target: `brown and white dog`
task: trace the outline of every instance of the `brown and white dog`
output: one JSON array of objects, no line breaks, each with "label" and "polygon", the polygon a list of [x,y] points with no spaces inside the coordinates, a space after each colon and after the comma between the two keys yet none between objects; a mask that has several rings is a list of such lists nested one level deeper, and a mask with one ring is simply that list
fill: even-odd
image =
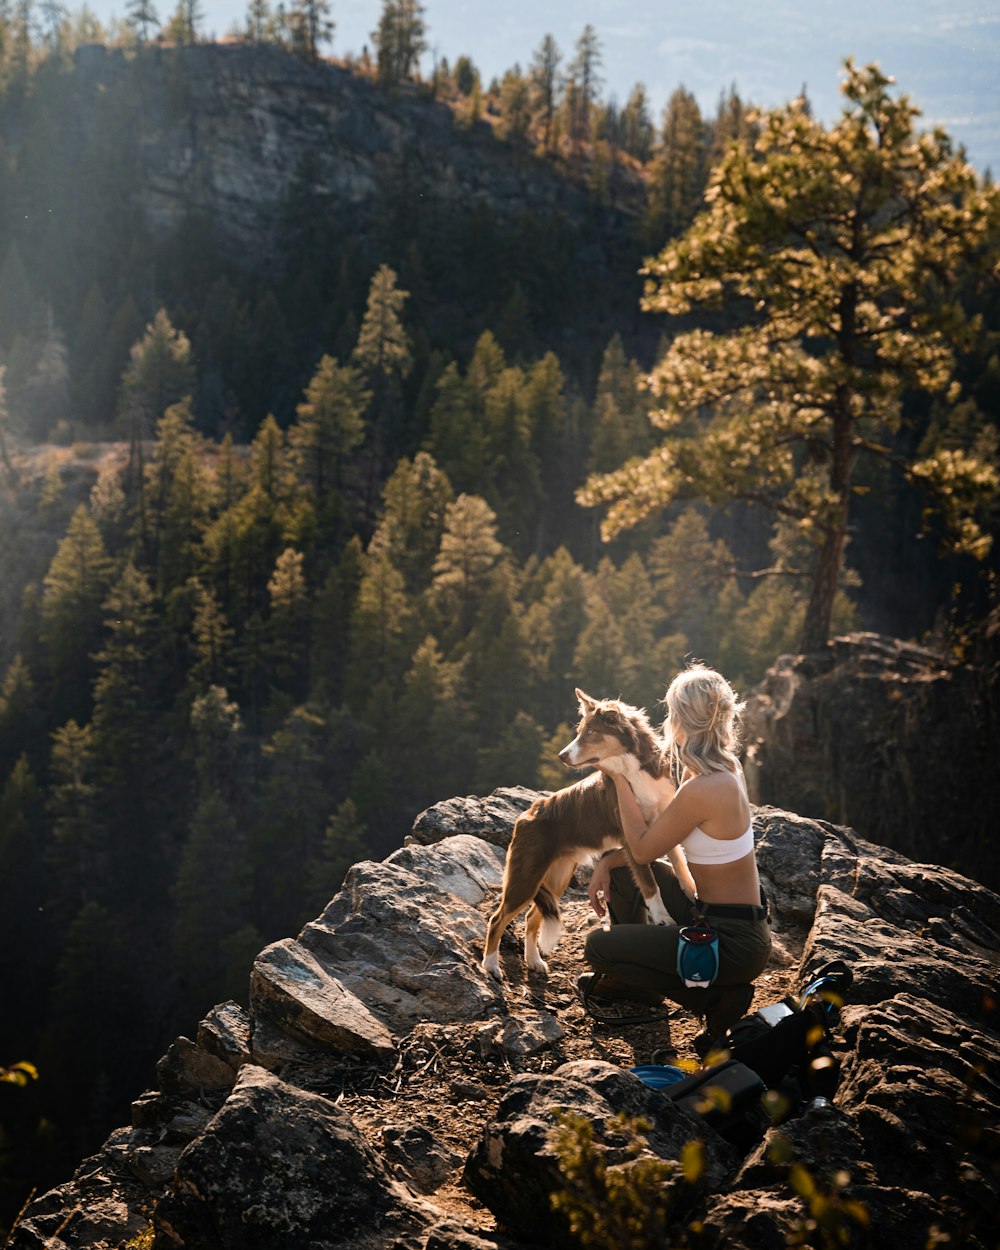
[{"label": "brown and white dog", "polygon": [[[524,958],[530,970],[548,972],[543,956],[553,950],[562,932],[559,901],[578,865],[611,848],[622,846],[653,924],[664,924],[669,918],[649,866],[635,864],[623,836],[614,784],[602,771],[596,771],[570,786],[536,801],[516,822],[507,854],[501,899],[489,922],[482,963],[485,972],[502,981],[498,949],[503,932],[516,915],[531,902],[525,923]],[[576,768],[593,767],[599,762],[624,774],[647,821],[665,807],[675,793],[663,744],[643,711],[617,700],[597,700],[577,689],[580,717],[575,739],[558,754],[566,765]],[[678,846],[668,855],[684,890],[694,899],[696,888],[682,850]]]}]

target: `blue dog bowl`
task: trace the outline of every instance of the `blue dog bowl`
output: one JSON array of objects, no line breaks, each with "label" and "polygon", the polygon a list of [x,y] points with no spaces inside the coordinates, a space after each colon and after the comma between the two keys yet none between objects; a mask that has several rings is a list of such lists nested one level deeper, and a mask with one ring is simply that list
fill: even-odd
[{"label": "blue dog bowl", "polygon": [[673,1066],[653,1065],[639,1065],[629,1070],[645,1084],[653,1088],[664,1088],[672,1085],[685,1078],[687,1074],[681,1069]]}]

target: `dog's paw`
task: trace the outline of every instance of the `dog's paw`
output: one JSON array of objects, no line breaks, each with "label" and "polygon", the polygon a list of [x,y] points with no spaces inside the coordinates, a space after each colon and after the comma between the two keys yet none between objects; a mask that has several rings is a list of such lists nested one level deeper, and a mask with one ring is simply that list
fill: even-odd
[{"label": "dog's paw", "polygon": [[654,899],[646,899],[646,906],[649,923],[656,926],[662,926],[669,923],[670,917],[661,899],[657,897]]},{"label": "dog's paw", "polygon": [[499,982],[503,981],[503,974],[500,966],[498,952],[484,957],[481,964],[483,971],[489,976]]},{"label": "dog's paw", "polygon": [[547,963],[538,954],[532,959],[526,959],[526,963],[529,970],[546,976],[550,973]]}]

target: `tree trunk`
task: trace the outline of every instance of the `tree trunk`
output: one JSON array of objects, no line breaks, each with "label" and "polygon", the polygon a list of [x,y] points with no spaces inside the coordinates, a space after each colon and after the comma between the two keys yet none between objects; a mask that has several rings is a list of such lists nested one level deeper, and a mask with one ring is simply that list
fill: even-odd
[{"label": "tree trunk", "polygon": [[819,552],[800,642],[800,650],[805,653],[822,649],[829,638],[833,610],[842,563],[849,513],[850,487],[854,456],[851,444],[853,428],[850,406],[851,395],[847,385],[839,387],[838,410],[834,419],[830,483],[837,501]]},{"label": "tree trunk", "polygon": [[829,531],[821,545],[799,646],[801,652],[806,653],[822,649],[828,641],[832,615],[841,566],[846,525],[846,513],[844,523]]}]

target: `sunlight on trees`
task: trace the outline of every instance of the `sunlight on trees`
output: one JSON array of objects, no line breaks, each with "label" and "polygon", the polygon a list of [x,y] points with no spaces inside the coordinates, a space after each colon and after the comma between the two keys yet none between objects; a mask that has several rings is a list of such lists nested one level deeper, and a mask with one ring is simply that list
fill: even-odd
[{"label": "sunlight on trees", "polygon": [[762,116],[754,146],[733,146],[711,180],[707,208],[687,233],[649,263],[645,308],[674,315],[744,300],[749,320],[730,330],[697,329],[678,334],[653,371],[654,422],[667,437],[651,455],[590,481],[578,497],[587,506],[610,505],[603,528],[609,538],[677,500],[700,497],[716,504],[742,498],[792,520],[815,542],[811,592],[800,641],[805,650],[821,646],[829,634],[859,458],[883,459],[922,487],[952,527],[954,549],[981,556],[989,541],[975,516],[998,488],[997,468],[965,454],[938,453],[918,460],[893,447],[892,436],[903,418],[902,397],[906,388],[958,397],[953,378],[956,346],[972,328],[955,297],[961,267],[987,267],[995,257],[1000,194],[983,184],[941,131],[916,133],[916,109],[876,68],[848,65],[845,114],[830,131],[815,121],[801,100]]}]

